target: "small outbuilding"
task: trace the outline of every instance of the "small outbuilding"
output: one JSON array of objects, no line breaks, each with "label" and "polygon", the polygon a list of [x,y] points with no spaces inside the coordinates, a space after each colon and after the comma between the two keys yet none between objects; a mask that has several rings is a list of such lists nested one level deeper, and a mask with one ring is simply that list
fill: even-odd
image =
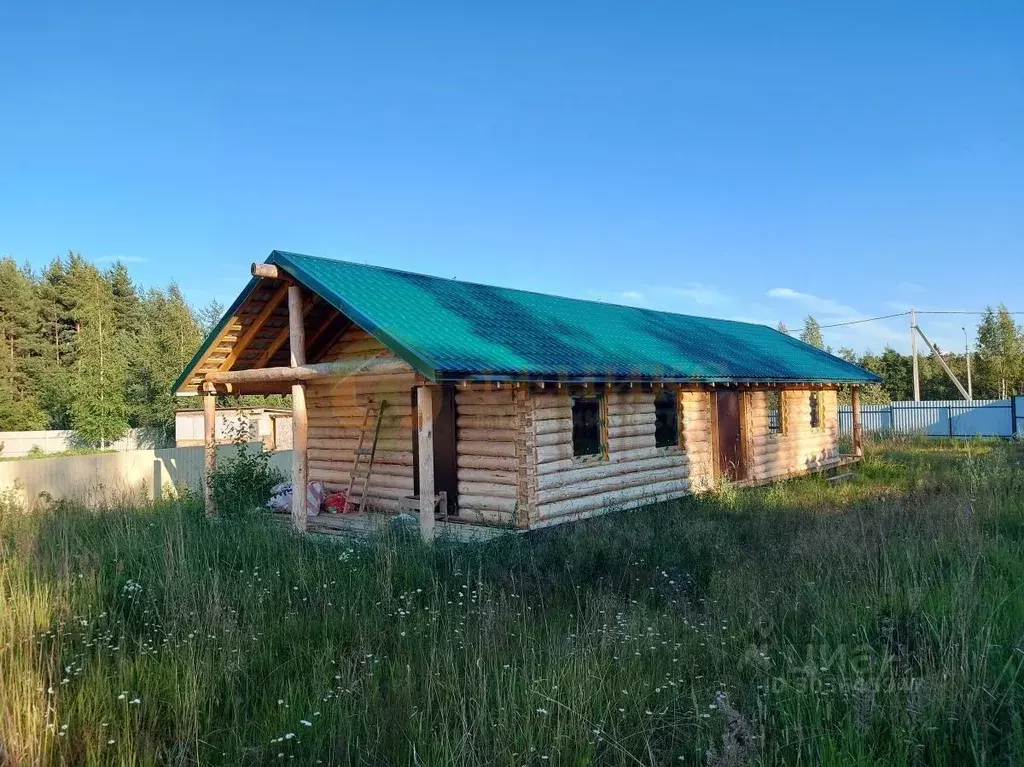
[{"label": "small outbuilding", "polygon": [[[859,386],[879,380],[874,374],[766,326],[669,313],[483,285],[275,250],[264,264],[253,264],[251,279],[175,384],[177,394],[203,396],[207,472],[215,469],[216,394],[290,394],[292,398],[293,480],[297,488],[315,480],[346,494],[349,514],[311,516],[302,493],[293,493],[292,518],[296,528],[328,531],[344,526],[339,520],[404,510],[418,514],[423,535],[431,538],[437,525],[482,525],[532,529],[708,490],[724,481],[751,485],[839,467],[860,459]],[[851,454],[838,453],[837,393],[839,385],[853,386],[854,436]]]},{"label": "small outbuilding", "polygon": [[[240,441],[249,442],[260,442],[266,451],[290,450],[292,437],[291,409],[255,407],[250,408],[224,408],[217,411],[215,434],[217,444],[233,444]],[[205,441],[204,414],[202,410],[181,409],[175,412],[175,447],[203,446]]]}]

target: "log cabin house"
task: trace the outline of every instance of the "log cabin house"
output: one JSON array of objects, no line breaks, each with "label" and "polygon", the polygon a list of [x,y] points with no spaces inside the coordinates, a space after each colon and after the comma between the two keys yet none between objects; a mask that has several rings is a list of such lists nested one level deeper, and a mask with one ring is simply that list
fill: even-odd
[{"label": "log cabin house", "polygon": [[[174,385],[177,394],[203,397],[207,476],[215,469],[216,394],[290,393],[293,411],[293,480],[297,488],[319,479],[329,491],[347,490],[357,516],[406,510],[417,513],[424,537],[433,537],[437,525],[478,525],[534,529],[611,510],[635,507],[710,489],[723,480],[751,485],[839,467],[860,459],[859,386],[879,379],[865,370],[768,327],[532,293],[278,251],[252,269],[252,278]],[[854,411],[853,451],[847,456],[838,451],[837,389],[852,384]],[[308,516],[302,493],[295,493],[291,517],[298,530],[336,529],[339,515]],[[207,512],[215,513],[208,490]]]}]

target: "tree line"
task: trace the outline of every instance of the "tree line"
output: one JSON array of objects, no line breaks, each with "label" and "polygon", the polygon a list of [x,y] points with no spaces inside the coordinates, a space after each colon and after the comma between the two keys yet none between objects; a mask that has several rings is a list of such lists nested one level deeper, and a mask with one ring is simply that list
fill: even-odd
[{"label": "tree line", "polygon": [[[199,310],[190,305],[174,282],[163,289],[140,289],[122,262],[103,269],[71,251],[38,272],[5,256],[0,261],[0,431],[43,429],[73,429],[83,443],[104,446],[122,436],[131,427],[149,427],[169,439],[174,435],[174,412],[180,405],[170,388],[224,310],[215,302]],[[987,309],[978,328],[972,361],[973,395],[980,400],[1024,392],[1024,332],[1004,306]],[[891,348],[859,355],[845,347],[834,353],[882,376],[882,383],[863,388],[865,404],[913,399],[911,358]],[[922,399],[960,399],[959,393],[931,352],[918,355]],[[799,338],[828,352],[819,322],[809,315]],[[956,375],[966,384],[967,359],[964,353],[939,350]],[[223,404],[262,404],[264,400],[247,398]]]},{"label": "tree line", "polygon": [[103,447],[124,435],[130,427],[150,427],[166,437],[173,437],[176,400],[170,388],[223,310],[215,302],[199,312],[189,305],[174,282],[165,289],[142,290],[132,279],[125,264],[118,262],[103,270],[73,251],[64,258],[57,258],[39,272],[8,257],[0,259],[0,335],[3,345],[0,355],[0,430],[74,429],[82,442]]},{"label": "tree line", "polygon": [[[1024,392],[1024,331],[1004,305],[986,308],[978,327],[970,360],[974,399],[997,399]],[[813,316],[808,316],[798,337],[805,342],[832,353],[876,373],[883,379],[881,383],[862,388],[862,401],[866,404],[884,404],[894,400],[913,400],[913,358],[888,346],[879,354],[868,351],[860,355],[848,348],[833,350],[825,344],[821,326]],[[962,400],[961,394],[942,368],[940,362],[919,337],[918,349],[920,394],[922,400]],[[968,378],[968,356],[966,351],[955,352],[937,347],[937,349],[954,374],[966,389]],[[780,322],[778,329],[788,332],[784,324]]]}]

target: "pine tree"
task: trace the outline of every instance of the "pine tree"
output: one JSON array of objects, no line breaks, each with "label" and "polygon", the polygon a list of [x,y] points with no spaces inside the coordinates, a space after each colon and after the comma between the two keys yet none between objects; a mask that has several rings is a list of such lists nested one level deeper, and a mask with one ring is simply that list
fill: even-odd
[{"label": "pine tree", "polygon": [[197,318],[174,283],[165,292],[157,290],[150,291],[145,300],[145,328],[140,341],[140,363],[130,384],[131,397],[138,403],[138,425],[159,429],[166,438],[172,437],[174,432],[174,417],[177,401],[171,390],[171,386],[200,345],[203,335]]},{"label": "pine tree", "polygon": [[113,303],[116,325],[120,332],[131,335],[137,335],[141,332],[143,323],[143,306],[138,290],[123,262],[118,261],[104,273],[104,279],[109,283],[113,297]]},{"label": "pine tree", "polygon": [[[77,324],[73,310],[77,302],[71,293],[68,271],[63,261],[57,257],[44,270],[37,288],[38,301],[37,306],[41,336],[43,340],[43,357],[40,367],[40,401],[48,416],[50,428],[67,429],[72,427],[70,410],[72,398],[68,380],[75,361],[74,345]],[[76,258],[76,254],[69,252],[68,259]]]},{"label": "pine tree", "polygon": [[69,272],[77,301],[75,312],[78,331],[75,341],[76,359],[72,384],[71,416],[74,428],[83,442],[97,444],[102,448],[123,435],[129,427],[126,400],[126,377],[127,367],[122,334],[117,327],[116,300],[111,286],[93,265],[72,262]]},{"label": "pine tree", "polygon": [[214,298],[210,303],[198,312],[198,318],[202,332],[204,336],[209,334],[216,326],[223,316],[226,308]]},{"label": "pine tree", "polygon": [[46,422],[45,414],[39,404],[38,361],[41,352],[36,309],[36,294],[34,288],[34,277],[30,267],[19,268],[12,258],[0,259],[0,377],[4,382],[0,396],[6,401],[0,414],[0,429],[20,430],[43,428]]},{"label": "pine tree", "polygon": [[126,388],[125,397],[129,426],[140,426],[140,410],[146,404],[132,393],[132,389],[141,369],[147,362],[142,344],[142,339],[147,325],[142,298],[125,265],[118,261],[103,273],[103,277],[110,287],[113,299],[114,324],[116,336],[116,345],[126,364]]},{"label": "pine tree", "polygon": [[[881,383],[876,385],[878,389],[872,392],[872,399],[877,400],[872,404],[879,404],[894,401],[909,400],[912,396],[912,375],[910,358],[901,354],[890,347],[886,347],[881,355],[875,355],[869,352],[862,356],[859,365],[878,375],[883,379]],[[865,395],[870,387],[865,387],[862,391]],[[862,401],[867,405],[867,400],[862,395]]]},{"label": "pine tree", "polygon": [[805,326],[800,335],[800,340],[814,347],[827,351],[832,351],[825,345],[820,325],[814,317],[809,315],[805,321]]},{"label": "pine tree", "polygon": [[790,331],[784,321],[779,321],[776,328],[780,332],[788,335]]}]

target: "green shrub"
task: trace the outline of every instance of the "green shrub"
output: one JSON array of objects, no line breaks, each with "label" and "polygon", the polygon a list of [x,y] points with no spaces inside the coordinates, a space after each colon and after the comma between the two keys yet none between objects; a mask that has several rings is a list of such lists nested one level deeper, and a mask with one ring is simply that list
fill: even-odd
[{"label": "green shrub", "polygon": [[211,480],[211,484],[218,515],[228,517],[237,517],[261,508],[269,498],[273,487],[285,480],[284,475],[270,464],[270,454],[262,449],[251,450],[249,446],[242,444],[237,446],[237,452],[234,457],[219,462]]}]

